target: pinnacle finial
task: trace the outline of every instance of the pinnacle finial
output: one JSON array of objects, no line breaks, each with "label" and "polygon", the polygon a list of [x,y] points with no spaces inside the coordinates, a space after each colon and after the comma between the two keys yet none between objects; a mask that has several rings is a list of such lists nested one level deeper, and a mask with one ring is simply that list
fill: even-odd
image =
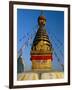
[{"label": "pinnacle finial", "polygon": [[39,16],[38,18],[38,22],[39,26],[44,26],[46,24],[46,20],[45,16]]}]

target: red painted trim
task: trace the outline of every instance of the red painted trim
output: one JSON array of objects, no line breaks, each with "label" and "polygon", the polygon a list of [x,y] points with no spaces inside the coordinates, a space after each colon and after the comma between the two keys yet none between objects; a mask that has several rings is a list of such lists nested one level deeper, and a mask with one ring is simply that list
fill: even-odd
[{"label": "red painted trim", "polygon": [[46,60],[51,59],[52,61],[52,55],[44,55],[46,56],[42,55],[32,55],[31,58],[31,60]]}]

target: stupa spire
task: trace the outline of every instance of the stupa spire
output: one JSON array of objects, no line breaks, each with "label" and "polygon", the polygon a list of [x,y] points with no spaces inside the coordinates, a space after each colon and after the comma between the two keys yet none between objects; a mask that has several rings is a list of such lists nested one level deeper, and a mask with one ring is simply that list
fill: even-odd
[{"label": "stupa spire", "polygon": [[34,70],[45,70],[43,69],[47,70],[51,70],[52,66],[52,45],[49,39],[48,33],[47,32],[45,28],[46,20],[45,16],[41,15],[38,17],[38,23],[39,27],[34,39],[33,42],[31,50],[31,54],[32,68]]}]

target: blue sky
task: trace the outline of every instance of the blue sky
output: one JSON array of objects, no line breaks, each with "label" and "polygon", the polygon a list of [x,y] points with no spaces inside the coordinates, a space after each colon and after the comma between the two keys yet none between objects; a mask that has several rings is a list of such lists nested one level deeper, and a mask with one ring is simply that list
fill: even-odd
[{"label": "blue sky", "polygon": [[[18,9],[17,12],[17,53],[23,45],[27,45],[26,46],[23,50],[23,54],[22,55],[24,60],[25,66],[25,70],[30,70],[31,68],[30,54],[31,44],[30,45],[31,41],[32,39],[33,41],[35,34],[35,33],[38,29],[38,24],[37,20],[38,18],[41,14],[41,10],[34,10]],[[45,11],[44,9],[43,14],[46,18],[46,25],[45,27],[48,33],[48,35],[53,47],[53,63],[52,61],[53,67],[53,69],[58,70],[62,70],[62,66],[61,68],[59,61],[58,63],[58,57],[60,61],[63,65],[64,61],[64,54],[63,56],[64,50],[64,12],[62,11],[49,11],[51,10],[47,11],[49,10]],[[54,54],[55,51],[56,54]],[[32,38],[31,40],[29,39]]]}]

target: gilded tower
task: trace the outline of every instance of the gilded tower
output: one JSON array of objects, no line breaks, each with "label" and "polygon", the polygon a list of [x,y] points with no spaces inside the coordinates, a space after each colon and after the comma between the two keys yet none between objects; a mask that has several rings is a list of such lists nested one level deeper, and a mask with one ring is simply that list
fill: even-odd
[{"label": "gilded tower", "polygon": [[47,19],[43,16],[39,16],[38,19],[38,23],[39,27],[34,39],[33,42],[31,50],[31,54],[32,68],[34,71],[39,70],[37,71],[42,70],[48,70],[48,71],[52,69],[52,45],[49,39],[48,33],[47,32],[45,28],[46,20]]}]

